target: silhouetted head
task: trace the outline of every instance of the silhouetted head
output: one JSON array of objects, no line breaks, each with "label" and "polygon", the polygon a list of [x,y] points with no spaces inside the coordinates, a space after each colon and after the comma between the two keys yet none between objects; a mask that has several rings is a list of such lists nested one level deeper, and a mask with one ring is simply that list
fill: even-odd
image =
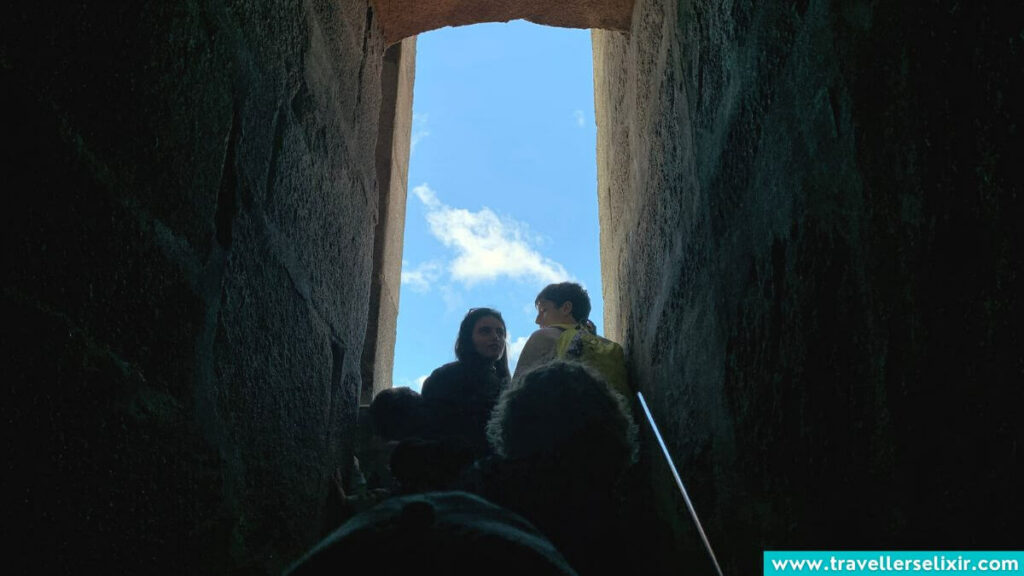
[{"label": "silhouetted head", "polygon": [[552,465],[572,473],[608,479],[613,484],[636,458],[636,429],[624,399],[609,387],[598,374],[580,363],[557,360],[539,366],[517,379],[500,397],[488,425],[488,438],[495,453],[508,460],[529,461]]},{"label": "silhouetted head", "polygon": [[489,308],[472,308],[465,316],[460,326],[459,332],[455,345],[455,355],[462,362],[470,364],[490,364],[494,366],[499,376],[504,378],[509,374],[506,350],[506,338],[507,332],[503,318],[499,311]]},{"label": "silhouetted head", "polygon": [[400,440],[417,435],[424,423],[424,402],[419,393],[407,387],[395,387],[380,391],[374,398],[369,407],[369,413],[372,419],[374,433],[387,440]]},{"label": "silhouetted head", "polygon": [[587,292],[580,284],[569,282],[563,282],[546,286],[538,295],[534,302],[539,312],[535,323],[543,327],[553,324],[566,323],[578,323],[587,320],[591,311],[591,302]]},{"label": "silhouetted head", "polygon": [[351,519],[322,541],[284,573],[290,576],[332,575],[351,572],[392,576],[404,576],[417,573],[459,576],[484,574],[507,575],[574,576],[575,572],[550,541],[523,517],[465,492],[434,492],[426,494],[391,498]]}]

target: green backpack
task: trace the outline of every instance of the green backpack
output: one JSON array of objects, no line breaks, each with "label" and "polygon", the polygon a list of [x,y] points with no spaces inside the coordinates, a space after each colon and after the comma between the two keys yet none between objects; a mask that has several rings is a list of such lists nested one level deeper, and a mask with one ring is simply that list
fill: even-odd
[{"label": "green backpack", "polygon": [[627,398],[631,397],[628,381],[623,348],[615,342],[589,332],[577,324],[553,324],[552,326],[564,330],[556,343],[555,358],[577,360],[594,369],[604,378],[613,389]]}]

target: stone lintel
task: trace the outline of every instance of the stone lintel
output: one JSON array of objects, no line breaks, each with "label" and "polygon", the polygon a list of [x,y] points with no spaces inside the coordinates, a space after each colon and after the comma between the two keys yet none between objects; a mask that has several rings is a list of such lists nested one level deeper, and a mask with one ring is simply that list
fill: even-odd
[{"label": "stone lintel", "polygon": [[511,20],[522,19],[538,24],[553,26],[584,29],[629,30],[634,0],[571,0],[553,3],[549,0],[517,0],[495,1],[465,0],[440,0],[429,2],[418,0],[372,0],[387,45],[424,32],[448,26],[457,26],[488,22],[506,22]]}]

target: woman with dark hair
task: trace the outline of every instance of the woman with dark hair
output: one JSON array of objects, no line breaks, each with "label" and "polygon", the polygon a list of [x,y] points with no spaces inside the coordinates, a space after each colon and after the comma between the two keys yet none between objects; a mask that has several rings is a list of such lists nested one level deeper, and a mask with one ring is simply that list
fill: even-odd
[{"label": "woman with dark hair", "polygon": [[469,311],[461,323],[455,346],[456,361],[439,367],[424,381],[422,392],[431,425],[429,436],[450,446],[467,449],[474,457],[484,456],[489,452],[485,427],[498,397],[510,380],[506,347],[506,326],[498,310],[487,308],[474,308]]}]

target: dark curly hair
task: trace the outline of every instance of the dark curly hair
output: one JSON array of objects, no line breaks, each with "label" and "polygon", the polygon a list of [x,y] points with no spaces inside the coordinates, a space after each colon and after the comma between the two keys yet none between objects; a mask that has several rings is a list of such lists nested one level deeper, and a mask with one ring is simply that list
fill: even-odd
[{"label": "dark curly hair", "polygon": [[488,424],[489,441],[496,454],[506,459],[569,462],[572,467],[613,478],[624,472],[635,460],[637,452],[636,429],[624,398],[608,386],[598,373],[578,362],[556,360],[536,367],[519,378],[501,395]]}]

